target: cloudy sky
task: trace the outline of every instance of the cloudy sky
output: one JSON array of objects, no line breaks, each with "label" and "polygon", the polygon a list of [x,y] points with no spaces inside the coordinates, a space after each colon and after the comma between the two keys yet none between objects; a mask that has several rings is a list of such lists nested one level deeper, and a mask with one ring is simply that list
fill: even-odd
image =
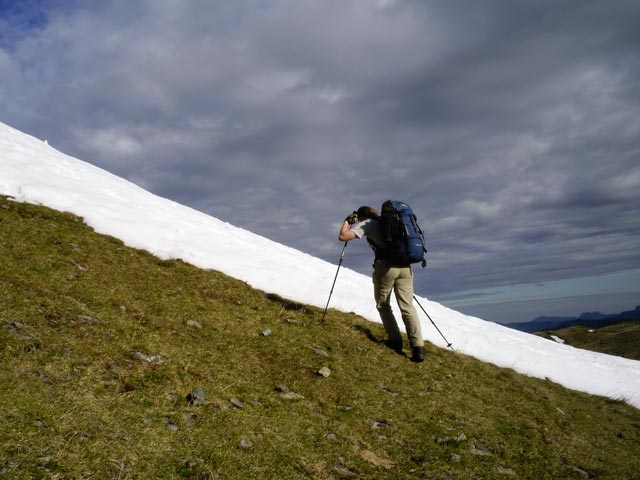
[{"label": "cloudy sky", "polygon": [[[416,270],[416,291],[457,310],[502,322],[529,320],[539,315],[568,315],[590,310],[616,312],[640,305],[640,3],[636,0],[215,0],[0,0],[0,121],[49,142],[52,146],[128,179],[153,192],[337,264],[342,245],[336,238],[341,219],[360,205],[379,207],[386,198],[402,199],[414,208],[428,237],[429,267]],[[368,274],[372,257],[363,241],[349,245],[343,265]]]}]

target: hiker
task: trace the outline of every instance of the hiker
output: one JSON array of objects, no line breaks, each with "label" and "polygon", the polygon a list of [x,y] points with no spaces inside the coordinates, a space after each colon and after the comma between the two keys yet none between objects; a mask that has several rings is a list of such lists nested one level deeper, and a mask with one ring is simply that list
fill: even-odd
[{"label": "hiker", "polygon": [[421,332],[421,325],[416,311],[413,305],[413,272],[410,264],[394,264],[382,258],[383,233],[379,221],[379,215],[372,207],[363,206],[346,218],[342,224],[338,238],[342,243],[365,237],[375,254],[373,278],[375,303],[388,337],[387,345],[400,354],[404,343],[390,303],[391,292],[395,291],[396,300],[400,309],[412,351],[411,362],[424,362],[425,354],[424,342]]}]

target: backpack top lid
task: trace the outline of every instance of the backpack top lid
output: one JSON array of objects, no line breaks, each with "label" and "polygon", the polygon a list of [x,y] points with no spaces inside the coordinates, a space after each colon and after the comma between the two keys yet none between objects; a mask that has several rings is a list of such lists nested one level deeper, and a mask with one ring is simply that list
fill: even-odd
[{"label": "backpack top lid", "polygon": [[393,211],[397,212],[401,211],[405,209],[410,209],[409,205],[401,201],[393,200],[386,200],[382,205],[382,212],[388,211],[387,212]]}]

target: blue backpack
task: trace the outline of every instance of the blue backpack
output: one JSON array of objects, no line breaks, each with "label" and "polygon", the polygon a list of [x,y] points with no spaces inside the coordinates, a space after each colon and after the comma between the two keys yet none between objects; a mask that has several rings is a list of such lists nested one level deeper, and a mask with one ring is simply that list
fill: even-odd
[{"label": "blue backpack", "polygon": [[379,220],[381,225],[384,241],[381,256],[391,264],[400,265],[408,265],[421,262],[423,269],[427,263],[424,256],[427,252],[424,239],[424,233],[417,223],[417,219],[411,208],[404,202],[388,200],[383,203]]}]

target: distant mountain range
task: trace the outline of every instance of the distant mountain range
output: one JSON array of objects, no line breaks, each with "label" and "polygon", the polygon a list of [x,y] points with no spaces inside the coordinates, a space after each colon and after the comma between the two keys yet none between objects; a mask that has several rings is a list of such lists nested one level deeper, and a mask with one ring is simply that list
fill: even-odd
[{"label": "distant mountain range", "polygon": [[540,316],[529,322],[511,323],[503,325],[516,330],[531,333],[540,332],[559,329],[578,325],[593,328],[599,328],[620,323],[634,321],[640,321],[640,305],[633,310],[626,311],[616,314],[605,314],[598,312],[586,312],[581,314],[577,317],[554,317]]}]

